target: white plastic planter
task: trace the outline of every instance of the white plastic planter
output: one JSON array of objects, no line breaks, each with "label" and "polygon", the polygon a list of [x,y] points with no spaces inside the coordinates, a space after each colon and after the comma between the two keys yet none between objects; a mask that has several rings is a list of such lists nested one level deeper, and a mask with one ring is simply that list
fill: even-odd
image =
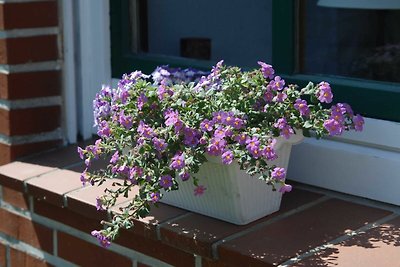
[{"label": "white plastic planter", "polygon": [[[220,157],[208,157],[209,161],[202,165],[199,172],[195,175],[200,179],[200,184],[205,186],[206,190],[202,196],[195,196],[194,191],[195,187],[191,181],[183,182],[179,179],[179,190],[163,194],[162,202],[168,204],[239,225],[243,225],[249,223],[279,210],[282,194],[277,191],[274,192],[265,182],[254,177],[249,176],[244,170],[240,170],[239,164],[235,163],[228,165],[222,164]],[[292,145],[301,142],[304,138],[302,134],[300,132],[287,140],[279,138],[275,148],[279,158],[271,163],[287,169]]]}]

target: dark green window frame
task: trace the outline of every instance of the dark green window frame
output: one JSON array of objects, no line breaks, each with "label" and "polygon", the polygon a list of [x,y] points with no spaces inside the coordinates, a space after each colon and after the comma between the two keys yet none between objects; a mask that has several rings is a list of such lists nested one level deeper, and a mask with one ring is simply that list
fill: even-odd
[{"label": "dark green window frame", "polygon": [[[272,38],[272,64],[277,72],[289,82],[298,84],[303,87],[308,81],[318,82],[325,81],[331,83],[336,102],[349,102],[355,110],[363,115],[368,117],[400,122],[400,84],[396,83],[375,81],[341,77],[331,77],[327,75],[306,75],[296,73],[296,56],[295,52],[296,46],[296,16],[295,12],[296,6],[296,1],[292,0],[273,0],[273,14],[272,21],[273,25]],[[173,67],[193,67],[203,69],[209,69],[212,63],[207,61],[177,58],[176,57],[158,56],[136,55],[129,51],[129,36],[123,33],[129,32],[129,27],[128,0],[121,0],[117,1],[110,1],[111,27],[111,35],[112,77],[116,78],[120,78],[121,74],[133,71],[139,69],[146,73],[150,73],[157,66],[167,64]]]}]

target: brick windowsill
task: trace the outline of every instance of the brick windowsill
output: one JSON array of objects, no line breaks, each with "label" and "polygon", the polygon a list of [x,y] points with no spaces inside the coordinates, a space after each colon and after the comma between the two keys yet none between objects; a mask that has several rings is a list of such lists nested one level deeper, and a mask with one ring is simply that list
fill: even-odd
[{"label": "brick windowsill", "polygon": [[[125,232],[116,240],[116,244],[149,256],[175,266],[272,266],[283,264],[283,266],[394,266],[400,262],[400,226],[399,207],[384,204],[309,187],[296,183],[293,192],[284,195],[280,211],[245,226],[238,226],[160,203],[158,208],[153,208],[150,216],[142,220],[136,221],[133,229]],[[8,203],[21,210],[27,210],[88,233],[92,230],[100,228],[97,222],[108,217],[111,212],[116,212],[126,199],[121,199],[114,208],[108,212],[98,212],[95,207],[95,198],[103,193],[104,188],[111,183],[100,187],[82,186],[79,177],[84,167],[76,154],[76,145],[35,156],[23,161],[11,163],[0,167],[0,183],[2,187],[2,202]],[[58,256],[72,262],[79,263],[72,255],[63,255],[59,251]],[[59,233],[57,237],[71,241],[72,237],[65,233]],[[31,208],[24,200],[31,196],[32,201]],[[296,262],[295,257],[301,259]]]}]

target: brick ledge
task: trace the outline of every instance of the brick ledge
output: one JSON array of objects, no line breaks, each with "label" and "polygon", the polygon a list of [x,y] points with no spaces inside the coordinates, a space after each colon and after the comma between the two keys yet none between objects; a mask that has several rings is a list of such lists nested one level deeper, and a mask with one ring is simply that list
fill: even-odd
[{"label": "brick ledge", "polygon": [[[164,251],[182,251],[181,257],[197,255],[202,257],[202,266],[273,266],[284,263],[284,266],[319,266],[323,263],[329,266],[333,261],[344,265],[362,261],[369,266],[381,265],[381,261],[396,263],[400,261],[400,243],[392,240],[400,239],[400,230],[399,207],[381,204],[376,202],[366,202],[361,199],[321,190],[317,193],[313,188],[295,184],[293,192],[284,196],[280,211],[245,226],[238,226],[163,204],[158,208],[153,208],[150,216],[135,223],[133,230],[126,231],[116,240],[117,244],[135,250],[142,251],[156,258],[157,253],[137,243],[158,242]],[[63,209],[73,214],[77,214],[94,221],[106,218],[113,212],[118,212],[118,208],[125,200],[121,200],[108,213],[95,211],[95,197],[103,193],[104,187],[82,187],[79,180],[80,172],[84,168],[76,153],[76,145],[65,148],[38,155],[20,162],[14,162],[0,167],[0,183],[3,187],[3,199],[5,190],[15,190],[29,196],[33,196],[37,207],[45,205],[47,209]],[[167,255],[161,255],[161,260],[176,262]],[[376,253],[364,253],[370,248],[375,246]],[[385,251],[392,251],[390,258],[376,255],[385,255]],[[366,235],[375,239],[366,239]]]}]

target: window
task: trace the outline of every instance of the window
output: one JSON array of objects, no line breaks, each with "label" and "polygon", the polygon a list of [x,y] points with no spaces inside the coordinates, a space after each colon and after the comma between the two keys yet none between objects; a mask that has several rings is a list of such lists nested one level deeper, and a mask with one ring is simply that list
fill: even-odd
[{"label": "window", "polygon": [[400,10],[384,9],[382,5],[378,9],[351,8],[324,5],[324,2],[331,2],[334,6],[347,1],[312,0],[306,1],[296,1],[284,0],[282,1],[273,1],[273,64],[277,69],[278,73],[286,73],[285,78],[289,81],[304,85],[309,80],[316,82],[324,80],[332,83],[336,101],[341,102],[349,102],[356,110],[369,117],[396,121],[400,121],[400,86],[399,82],[400,44],[400,30],[398,26],[400,22]]},{"label": "window", "polygon": [[[336,101],[352,103],[353,108],[368,117],[396,121],[400,121],[400,27],[400,11],[383,7],[379,0],[377,8],[337,7],[338,3],[348,3],[353,1],[310,0],[306,1],[280,0],[262,1],[222,0],[218,1],[208,0],[199,1],[191,0],[123,0],[110,2],[111,13],[112,57],[112,76],[118,78],[124,73],[138,68],[149,74],[158,65],[168,64],[174,66],[208,69],[216,60],[223,59],[229,64],[234,64],[246,67],[256,67],[256,60],[271,61],[275,68],[287,81],[303,85],[310,80],[317,82],[324,80],[332,83]],[[330,6],[325,3],[330,1],[335,6]]]},{"label": "window", "polygon": [[233,64],[245,67],[256,67],[258,60],[271,61],[271,33],[272,29],[270,21],[272,1],[256,0],[249,2],[238,0],[201,0],[173,0],[169,1],[161,0],[125,0],[123,1],[110,1],[112,14],[111,18],[112,34],[113,77],[119,77],[123,73],[138,68],[148,73],[152,71],[157,65],[166,64],[185,67],[189,66],[209,69],[212,64],[222,59],[228,64]]}]

